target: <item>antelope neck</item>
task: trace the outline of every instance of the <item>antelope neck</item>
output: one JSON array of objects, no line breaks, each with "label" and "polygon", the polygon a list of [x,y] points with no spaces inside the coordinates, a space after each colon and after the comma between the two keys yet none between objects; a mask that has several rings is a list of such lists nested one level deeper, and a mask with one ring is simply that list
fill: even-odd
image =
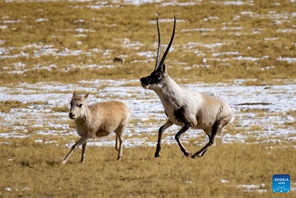
[{"label": "antelope neck", "polygon": [[168,76],[162,88],[155,90],[156,94],[158,95],[161,100],[162,104],[166,107],[168,105],[172,105],[178,108],[182,106],[184,93],[182,89],[173,79]]}]

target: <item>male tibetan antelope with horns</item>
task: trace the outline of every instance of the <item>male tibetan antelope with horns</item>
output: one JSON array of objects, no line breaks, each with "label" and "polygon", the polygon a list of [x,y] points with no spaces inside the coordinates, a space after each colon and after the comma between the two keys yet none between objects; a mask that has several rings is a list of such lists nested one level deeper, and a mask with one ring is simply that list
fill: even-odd
[{"label": "male tibetan antelope with horns", "polygon": [[130,118],[130,112],[128,108],[124,103],[117,101],[99,102],[91,105],[87,105],[87,99],[89,95],[81,96],[77,95],[74,91],[70,104],[70,110],[69,117],[75,121],[77,132],[81,137],[78,142],[73,145],[70,151],[66,156],[60,163],[65,164],[68,160],[74,151],[82,144],[82,151],[81,162],[83,162],[85,158],[85,152],[87,141],[92,138],[106,136],[114,132],[116,133],[116,139],[115,148],[118,152],[118,156],[117,159],[120,160],[122,156],[123,140],[122,136]]},{"label": "male tibetan antelope with horns", "polygon": [[168,118],[165,124],[159,128],[158,135],[158,140],[155,154],[155,158],[160,156],[162,133],[168,128],[174,124],[182,127],[175,136],[175,138],[181,150],[185,156],[189,156],[192,154],[181,144],[180,139],[181,135],[186,132],[189,128],[198,129],[203,129],[209,138],[209,142],[201,149],[192,155],[192,158],[202,157],[214,143],[216,135],[222,132],[224,126],[228,124],[232,118],[233,113],[229,105],[223,100],[214,96],[205,93],[201,93],[180,87],[168,74],[166,66],[164,62],[168,53],[174,38],[176,22],[176,18],[174,16],[174,23],[172,35],[169,43],[160,62],[159,63],[160,55],[161,41],[158,20],[156,20],[158,35],[158,48],[155,68],[153,72],[148,76],[140,79],[142,87],[146,89],[150,89],[156,92],[160,99],[163,105]]}]

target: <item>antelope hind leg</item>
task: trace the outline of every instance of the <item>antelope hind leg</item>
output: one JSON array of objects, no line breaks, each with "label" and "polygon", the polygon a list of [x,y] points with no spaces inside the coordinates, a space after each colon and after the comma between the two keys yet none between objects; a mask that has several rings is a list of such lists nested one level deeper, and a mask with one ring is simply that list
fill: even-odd
[{"label": "antelope hind leg", "polygon": [[221,131],[223,127],[223,126],[218,120],[214,125],[212,129],[212,133],[210,137],[209,135],[209,142],[202,148],[193,155],[192,154],[192,158],[195,158],[204,156],[208,149],[214,144],[216,135],[221,132]]},{"label": "antelope hind leg", "polygon": [[118,151],[118,155],[117,160],[120,160],[122,158],[123,152],[122,153],[123,147],[123,141],[121,136],[122,135],[116,137],[116,148],[117,146],[116,150]]}]

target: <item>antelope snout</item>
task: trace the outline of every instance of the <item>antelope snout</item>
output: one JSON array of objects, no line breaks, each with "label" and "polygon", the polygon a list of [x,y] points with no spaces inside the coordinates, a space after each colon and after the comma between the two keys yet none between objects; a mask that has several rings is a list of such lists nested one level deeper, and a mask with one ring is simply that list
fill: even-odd
[{"label": "antelope snout", "polygon": [[142,87],[147,88],[147,87],[149,84],[148,78],[146,77],[144,77],[140,79]]},{"label": "antelope snout", "polygon": [[69,114],[69,118],[71,119],[75,119],[75,114],[71,112]]}]

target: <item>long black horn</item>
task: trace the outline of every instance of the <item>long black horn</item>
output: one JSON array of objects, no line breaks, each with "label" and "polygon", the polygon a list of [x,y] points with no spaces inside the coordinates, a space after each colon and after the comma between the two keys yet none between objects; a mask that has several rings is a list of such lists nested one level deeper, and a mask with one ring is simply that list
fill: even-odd
[{"label": "long black horn", "polygon": [[158,38],[158,44],[157,55],[156,59],[155,70],[157,70],[159,65],[158,66],[160,57],[161,50],[160,45],[161,47],[161,41],[159,28],[158,17],[157,18],[156,22],[157,24]]},{"label": "long black horn", "polygon": [[158,69],[160,66],[161,70],[164,64],[165,59],[168,53],[170,48],[173,41],[175,32],[176,20],[175,15],[174,18],[174,25],[172,34],[171,39],[165,51],[160,63],[159,64]]}]

